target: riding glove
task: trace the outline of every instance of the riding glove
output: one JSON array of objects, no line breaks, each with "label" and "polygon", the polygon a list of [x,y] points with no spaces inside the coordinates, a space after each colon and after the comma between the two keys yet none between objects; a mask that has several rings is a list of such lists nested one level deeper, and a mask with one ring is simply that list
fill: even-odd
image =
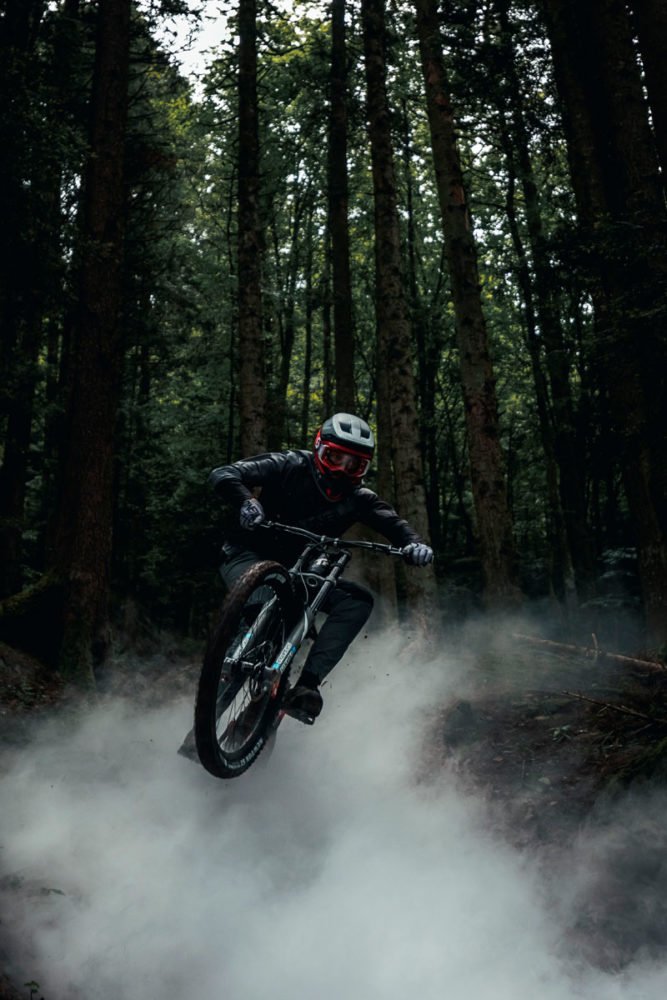
[{"label": "riding glove", "polygon": [[403,554],[405,561],[412,565],[422,567],[432,562],[433,558],[433,551],[431,547],[423,543],[416,543],[411,543],[404,547]]},{"label": "riding glove", "polygon": [[243,502],[240,511],[240,522],[241,528],[248,530],[252,530],[265,520],[265,515],[262,505],[255,498],[249,498]]}]

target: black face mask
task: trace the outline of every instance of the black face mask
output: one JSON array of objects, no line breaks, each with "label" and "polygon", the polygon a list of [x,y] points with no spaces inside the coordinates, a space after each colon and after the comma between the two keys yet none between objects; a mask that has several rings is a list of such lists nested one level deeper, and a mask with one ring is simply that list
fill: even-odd
[{"label": "black face mask", "polygon": [[325,476],[318,468],[313,460],[312,467],[315,481],[321,493],[331,502],[335,502],[352,493],[357,484],[344,476]]}]

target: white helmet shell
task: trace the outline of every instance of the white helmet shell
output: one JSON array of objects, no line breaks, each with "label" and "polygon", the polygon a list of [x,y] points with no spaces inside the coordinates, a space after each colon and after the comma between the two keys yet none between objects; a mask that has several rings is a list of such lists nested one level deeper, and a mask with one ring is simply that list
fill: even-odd
[{"label": "white helmet shell", "polygon": [[320,436],[323,441],[331,441],[341,446],[348,447],[353,451],[373,456],[375,445],[374,437],[371,428],[364,420],[354,415],[346,413],[336,413],[325,421],[321,427]]}]

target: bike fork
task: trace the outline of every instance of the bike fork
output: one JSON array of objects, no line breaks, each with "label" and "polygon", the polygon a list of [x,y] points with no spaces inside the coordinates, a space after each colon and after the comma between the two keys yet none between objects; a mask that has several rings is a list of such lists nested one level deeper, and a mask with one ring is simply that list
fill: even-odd
[{"label": "bike fork", "polygon": [[270,667],[266,668],[265,679],[266,690],[270,690],[272,697],[276,697],[281,679],[292,662],[312,624],[314,620],[314,616],[307,607],[303,615],[303,619],[293,628],[280,652]]}]

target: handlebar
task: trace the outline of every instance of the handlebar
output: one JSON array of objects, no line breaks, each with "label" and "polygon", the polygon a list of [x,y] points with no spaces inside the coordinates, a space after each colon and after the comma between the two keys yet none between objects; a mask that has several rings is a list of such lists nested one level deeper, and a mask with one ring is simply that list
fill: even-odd
[{"label": "handlebar", "polygon": [[403,557],[404,553],[403,549],[388,544],[364,541],[347,540],[313,533],[304,529],[276,522],[265,520],[258,525],[259,528],[268,529],[305,538],[314,543],[335,548],[359,548],[381,552],[391,556]]}]

